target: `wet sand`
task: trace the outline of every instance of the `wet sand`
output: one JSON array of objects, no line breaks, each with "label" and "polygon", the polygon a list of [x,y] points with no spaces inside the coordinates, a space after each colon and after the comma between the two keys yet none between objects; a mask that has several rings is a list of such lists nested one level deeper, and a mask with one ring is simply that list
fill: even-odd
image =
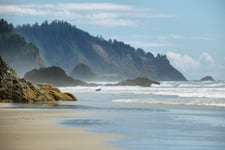
[{"label": "wet sand", "polygon": [[0,149],[3,150],[64,150],[91,150],[118,150],[118,148],[114,148],[107,144],[107,142],[115,140],[119,138],[119,137],[112,135],[93,133],[91,133],[79,128],[66,127],[55,124],[61,119],[65,119],[65,117],[73,117],[80,114],[73,111],[53,110],[46,110],[48,109],[40,110],[27,109],[21,108],[17,109],[13,108],[1,108],[1,106],[5,106],[5,104],[0,104]]}]

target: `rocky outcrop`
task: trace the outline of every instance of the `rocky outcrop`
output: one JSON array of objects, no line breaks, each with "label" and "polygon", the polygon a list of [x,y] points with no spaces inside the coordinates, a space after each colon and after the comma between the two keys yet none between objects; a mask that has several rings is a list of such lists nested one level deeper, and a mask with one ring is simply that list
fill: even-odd
[{"label": "rocky outcrop", "polygon": [[63,93],[57,88],[51,87],[50,85],[44,84],[39,84],[38,86],[43,94],[49,95],[54,99],[57,101],[60,100],[64,100],[71,99],[71,98],[75,100],[76,99],[72,94],[68,93]]},{"label": "rocky outcrop", "polygon": [[214,77],[208,76],[206,76],[202,78],[201,77],[200,81],[216,81],[212,78]]},{"label": "rocky outcrop", "polygon": [[79,80],[76,80],[72,78],[67,75],[66,74],[64,70],[59,67],[55,66],[50,67],[37,69],[34,69],[30,71],[25,74],[24,78],[32,82],[37,84],[40,83],[45,83],[49,84],[53,86],[81,86],[88,85],[84,82]]},{"label": "rocky outcrop", "polygon": [[78,64],[72,71],[70,75],[72,77],[75,79],[79,79],[85,81],[89,81],[94,79],[94,74],[89,67],[89,66],[86,65],[82,63],[80,64]]},{"label": "rocky outcrop", "polygon": [[2,59],[0,56],[0,94],[0,102],[4,102],[23,103],[44,103],[53,102],[61,100],[75,101],[76,99],[72,94],[66,93],[62,93],[59,89],[52,87],[48,85],[36,85],[24,79],[19,78],[14,70],[9,67]]},{"label": "rocky outcrop", "polygon": [[116,84],[113,85],[118,86],[138,86],[149,87],[153,84],[160,84],[159,82],[150,80],[148,78],[142,77],[138,77],[140,78],[125,80],[126,81],[122,81]]}]

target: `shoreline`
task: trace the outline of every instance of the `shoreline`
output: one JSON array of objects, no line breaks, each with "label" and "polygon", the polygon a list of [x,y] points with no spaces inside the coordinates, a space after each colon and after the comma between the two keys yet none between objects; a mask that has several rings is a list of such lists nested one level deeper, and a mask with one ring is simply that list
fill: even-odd
[{"label": "shoreline", "polygon": [[64,149],[69,150],[93,149],[100,150],[122,150],[112,146],[107,143],[111,141],[119,140],[119,136],[107,134],[97,133],[92,133],[85,130],[81,128],[73,127],[68,127],[60,126],[56,125],[56,122],[64,119],[70,117],[74,117],[77,115],[84,115],[79,112],[69,111],[40,109],[37,110],[28,108],[16,108],[6,107],[11,105],[5,104],[0,104],[0,140],[1,150],[50,150],[48,149],[60,150]]}]

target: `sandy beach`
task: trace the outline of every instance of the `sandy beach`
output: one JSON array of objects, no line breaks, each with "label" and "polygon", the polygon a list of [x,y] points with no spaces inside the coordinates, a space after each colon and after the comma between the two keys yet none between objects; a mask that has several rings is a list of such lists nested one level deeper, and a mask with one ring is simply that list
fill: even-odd
[{"label": "sandy beach", "polygon": [[[111,135],[92,133],[90,133],[80,128],[64,127],[56,124],[57,121],[64,118],[64,116],[68,116],[81,115],[81,114],[74,112],[58,110],[46,110],[48,109],[40,110],[24,109],[4,108],[0,107],[0,149],[3,150],[53,150],[83,150],[91,150],[89,149],[98,150],[119,150],[114,148],[107,144],[107,142],[118,139],[118,137]],[[0,104],[2,107],[7,106],[4,104]]]}]

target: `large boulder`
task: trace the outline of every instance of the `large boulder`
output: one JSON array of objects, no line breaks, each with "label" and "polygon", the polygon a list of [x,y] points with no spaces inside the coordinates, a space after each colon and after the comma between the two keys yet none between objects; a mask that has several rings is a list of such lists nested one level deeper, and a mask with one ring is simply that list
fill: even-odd
[{"label": "large boulder", "polygon": [[51,85],[43,84],[39,84],[38,87],[40,88],[41,92],[47,95],[49,95],[54,99],[57,101],[60,100],[64,100],[71,99],[71,98],[75,100],[76,99],[72,94],[68,93],[64,93],[60,92],[61,91],[57,88],[49,86]]},{"label": "large boulder", "polygon": [[130,79],[123,81],[122,81],[118,83],[113,85],[120,86],[138,86],[149,87],[153,84],[160,84],[159,82],[150,80],[148,78],[142,77],[141,77],[134,79]]},{"label": "large boulder", "polygon": [[46,85],[36,85],[24,79],[19,78],[14,70],[9,67],[2,59],[0,56],[0,94],[0,102],[4,102],[23,103],[40,103],[53,102],[61,100],[76,101],[76,98],[71,94],[66,93],[62,93],[59,89],[51,87],[52,86]]},{"label": "large boulder", "polygon": [[200,81],[216,81],[212,78],[214,77],[208,76],[206,76],[202,78],[201,77]]}]

